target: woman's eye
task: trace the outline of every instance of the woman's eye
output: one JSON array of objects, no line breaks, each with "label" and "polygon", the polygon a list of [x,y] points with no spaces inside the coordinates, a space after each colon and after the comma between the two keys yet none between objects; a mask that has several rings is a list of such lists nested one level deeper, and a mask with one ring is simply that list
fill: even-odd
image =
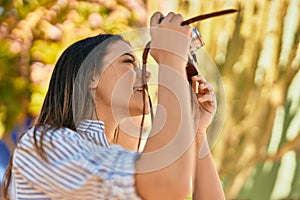
[{"label": "woman's eye", "polygon": [[134,64],[135,61],[132,59],[126,59],[125,62],[128,63]]},{"label": "woman's eye", "polygon": [[127,59],[123,62],[128,63],[129,63],[135,68],[137,68],[138,67],[134,59],[129,58]]}]

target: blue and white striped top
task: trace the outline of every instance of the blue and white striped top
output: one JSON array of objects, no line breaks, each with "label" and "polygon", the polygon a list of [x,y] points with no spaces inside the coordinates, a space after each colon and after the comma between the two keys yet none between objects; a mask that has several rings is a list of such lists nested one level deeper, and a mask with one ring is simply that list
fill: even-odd
[{"label": "blue and white striped top", "polygon": [[[136,193],[134,180],[135,162],[139,155],[139,153],[129,151],[117,145],[113,145],[109,146],[104,133],[104,126],[103,122],[90,120],[84,120],[80,124],[76,132],[66,128],[62,128],[54,131],[48,131],[44,138],[44,148],[49,162],[46,162],[37,154],[33,145],[33,129],[30,129],[21,139],[14,153],[11,189],[11,199],[57,199],[64,200],[68,199],[72,200],[81,199],[89,200],[102,199],[140,199]],[[41,134],[37,129],[37,135]]]}]

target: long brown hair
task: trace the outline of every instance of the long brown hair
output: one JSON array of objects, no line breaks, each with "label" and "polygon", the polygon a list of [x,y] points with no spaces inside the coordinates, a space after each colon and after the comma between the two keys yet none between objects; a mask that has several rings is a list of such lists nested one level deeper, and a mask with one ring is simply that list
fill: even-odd
[{"label": "long brown hair", "polygon": [[[43,147],[43,139],[46,132],[50,129],[56,129],[64,127],[76,131],[76,123],[77,119],[74,119],[74,112],[82,113],[80,118],[87,114],[88,108],[94,103],[93,98],[87,89],[80,90],[79,86],[87,87],[88,81],[90,81],[95,72],[100,74],[102,60],[107,52],[107,47],[112,43],[119,40],[123,40],[121,36],[108,34],[104,34],[93,37],[86,38],[75,43],[68,47],[59,58],[56,64],[50,81],[48,90],[39,116],[34,125],[34,147],[43,160],[47,160]],[[12,174],[13,152],[11,157],[2,182],[2,199],[5,200],[9,199],[9,188]],[[41,132],[40,138],[37,138],[36,130],[45,125],[49,125],[47,129],[43,129]],[[83,106],[74,108],[74,95],[78,101],[84,102]],[[84,78],[78,77],[84,75]]]}]

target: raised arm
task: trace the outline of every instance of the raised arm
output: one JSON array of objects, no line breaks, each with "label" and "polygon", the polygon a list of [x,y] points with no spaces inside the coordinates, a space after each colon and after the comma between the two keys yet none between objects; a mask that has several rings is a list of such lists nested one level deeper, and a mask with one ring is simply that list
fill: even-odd
[{"label": "raised arm", "polygon": [[202,135],[197,136],[197,149],[200,150],[198,156],[197,154],[196,163],[196,173],[194,187],[193,196],[193,200],[224,200],[225,198],[223,190],[218,173],[213,160],[207,141],[205,133]]},{"label": "raised arm", "polygon": [[194,129],[191,111],[191,102],[188,81],[187,83],[185,68],[187,62],[188,54],[191,38],[191,27],[180,25],[183,20],[182,16],[170,12],[159,24],[160,13],[155,13],[151,19],[151,35],[152,39],[151,46],[151,55],[159,65],[158,80],[158,106],[149,139],[148,139],[141,157],[136,161],[136,188],[139,195],[145,199],[184,199],[191,193],[191,179],[193,175],[195,163]]},{"label": "raised arm", "polygon": [[218,173],[213,160],[207,140],[206,133],[207,128],[211,122],[213,118],[216,111],[216,100],[213,88],[202,76],[199,75],[192,77],[192,85],[193,89],[196,94],[197,100],[195,101],[197,105],[195,106],[200,115],[198,115],[198,119],[195,120],[197,124],[196,131],[196,170],[194,182],[193,200],[221,200],[225,199],[225,197]]}]

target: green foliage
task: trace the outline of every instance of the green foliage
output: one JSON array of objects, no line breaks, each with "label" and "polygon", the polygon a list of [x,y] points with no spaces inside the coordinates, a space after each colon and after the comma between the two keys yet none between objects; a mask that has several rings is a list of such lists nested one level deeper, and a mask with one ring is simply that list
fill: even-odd
[{"label": "green foliage", "polygon": [[[1,5],[3,12],[0,17],[0,137],[4,134],[8,134],[15,124],[23,124],[26,118],[37,115],[43,101],[53,67],[58,57],[67,46],[79,39],[105,32],[116,33],[127,30],[136,26],[146,26],[149,15],[158,10],[164,13],[177,10],[183,14],[185,18],[226,8],[239,8],[240,12],[234,15],[207,20],[193,25],[198,27],[206,43],[205,49],[216,64],[222,76],[226,93],[226,118],[220,139],[214,147],[213,152],[228,199],[244,199],[299,198],[300,179],[299,175],[300,165],[300,126],[299,95],[300,77],[299,73],[300,53],[299,39],[300,35],[300,4],[299,0],[273,1],[218,1],[186,1],[182,0],[166,1],[155,0],[147,2],[147,9],[143,1],[108,0],[96,2],[92,1],[12,0],[2,0]],[[294,166],[293,170],[286,170],[284,162]],[[286,184],[281,177],[291,177]],[[284,187],[280,182],[284,183],[288,187]],[[284,188],[282,192],[279,188]]]},{"label": "green foliage", "polygon": [[[0,53],[0,64],[1,68],[0,73],[0,89],[1,93],[0,98],[0,108],[1,120],[2,120],[1,124],[5,124],[5,129],[10,129],[15,125],[15,120],[22,117],[22,113],[26,113],[26,109],[22,106],[24,102],[28,99],[30,95],[30,91],[27,85],[27,80],[20,76],[19,70],[15,67],[16,61],[20,59],[19,55],[14,53],[10,51],[9,43],[6,41],[0,41],[1,48]],[[4,133],[0,133],[0,135]]]},{"label": "green foliage", "polygon": [[220,139],[212,148],[214,157],[224,184],[224,189],[228,199],[251,199],[255,200],[278,199],[300,199],[299,195],[300,125],[299,95],[300,87],[300,48],[299,44],[300,34],[300,0],[274,1],[217,1],[190,1],[178,0],[167,2],[157,0],[151,2],[152,12],[161,7],[161,12],[166,13],[177,8],[179,12],[184,14],[185,18],[226,8],[239,8],[240,12],[235,15],[225,16],[203,21],[192,25],[198,27],[206,44],[204,47],[216,64],[222,76],[226,94],[226,115],[225,122]]},{"label": "green foliage", "polygon": [[61,1],[43,0],[39,1],[35,0],[15,0],[13,1],[1,1],[1,8],[3,12],[0,17],[0,82],[1,95],[0,96],[0,137],[8,133],[16,125],[22,125],[29,116],[35,117],[41,108],[44,96],[48,87],[48,83],[54,64],[64,49],[72,43],[80,39],[106,32],[115,33],[129,29],[128,23],[132,10],[128,5],[111,0],[98,3],[91,1]]},{"label": "green foliage", "polygon": [[39,61],[43,63],[55,63],[57,59],[58,53],[61,46],[61,44],[57,43],[50,42],[46,40],[35,40],[32,45],[31,50],[31,56],[33,61]]}]

